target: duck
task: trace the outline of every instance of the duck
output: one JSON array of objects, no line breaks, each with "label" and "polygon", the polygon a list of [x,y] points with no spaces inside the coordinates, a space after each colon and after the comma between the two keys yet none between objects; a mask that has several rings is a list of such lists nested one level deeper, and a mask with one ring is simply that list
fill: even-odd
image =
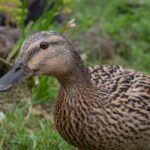
[{"label": "duck", "polygon": [[65,36],[53,31],[39,31],[29,36],[23,43],[20,49],[20,51],[15,63],[10,71],[3,76],[0,80],[0,92],[5,92],[21,81],[26,79],[32,76],[43,75],[54,77],[58,80],[60,87],[55,106],[54,115],[54,120],[55,126],[59,133],[63,138],[66,141],[80,150],[150,150],[150,77],[149,75],[119,66],[115,65],[103,65],[90,67],[86,67],[79,54]]}]

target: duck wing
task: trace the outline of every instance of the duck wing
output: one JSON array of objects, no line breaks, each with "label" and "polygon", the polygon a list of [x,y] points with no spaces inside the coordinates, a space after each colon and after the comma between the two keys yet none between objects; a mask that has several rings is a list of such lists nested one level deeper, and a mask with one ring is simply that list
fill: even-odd
[{"label": "duck wing", "polygon": [[88,68],[91,76],[91,82],[92,82],[94,86],[96,86],[98,93],[106,99],[111,101],[112,102],[113,102],[118,99],[121,102],[126,100],[127,101],[135,101],[143,103],[147,103],[147,105],[150,105],[150,76],[142,73],[136,72],[133,70],[127,69],[120,66],[112,65],[108,66],[104,65],[102,66],[98,66],[90,67]]}]

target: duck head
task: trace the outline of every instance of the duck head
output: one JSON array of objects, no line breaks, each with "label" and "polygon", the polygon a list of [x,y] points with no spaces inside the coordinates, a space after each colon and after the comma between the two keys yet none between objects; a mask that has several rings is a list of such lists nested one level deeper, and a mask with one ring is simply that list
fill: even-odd
[{"label": "duck head", "polygon": [[42,31],[33,34],[26,39],[23,43],[21,47],[20,52],[15,64],[14,65],[10,71],[0,79],[0,92],[5,91],[9,89],[14,85],[18,83],[19,81],[34,75],[46,75],[53,76],[59,79],[63,77],[68,76],[68,74],[73,73],[74,68],[83,65],[82,61],[81,61],[80,57],[72,47],[70,43],[67,41],[65,37],[55,32],[47,31]]}]

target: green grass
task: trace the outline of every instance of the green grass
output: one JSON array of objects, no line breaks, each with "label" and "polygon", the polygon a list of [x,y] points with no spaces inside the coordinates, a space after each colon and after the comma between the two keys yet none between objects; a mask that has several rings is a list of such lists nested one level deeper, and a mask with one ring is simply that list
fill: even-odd
[{"label": "green grass", "polygon": [[[48,115],[48,118],[46,118],[46,115],[41,116],[42,114],[40,115],[36,113],[36,111],[33,111],[35,107],[33,104],[25,101],[20,101],[20,102],[13,106],[13,108],[11,112],[6,112],[6,117],[4,121],[0,123],[0,149],[7,150],[58,150],[75,150],[75,149],[65,142],[60,136],[54,127],[54,125],[50,118],[51,118],[51,114]],[[43,110],[38,110],[38,113],[41,113],[39,112]]]}]

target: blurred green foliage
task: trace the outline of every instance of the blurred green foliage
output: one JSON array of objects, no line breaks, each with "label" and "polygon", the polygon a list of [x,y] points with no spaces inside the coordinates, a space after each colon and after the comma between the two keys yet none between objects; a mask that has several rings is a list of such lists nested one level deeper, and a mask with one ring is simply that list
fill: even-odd
[{"label": "blurred green foliage", "polygon": [[150,21],[149,19],[150,15],[150,3],[149,5],[146,3],[142,4],[134,2],[135,3],[128,3],[124,1],[122,1],[118,3],[116,2],[112,3],[112,6],[109,6],[108,9],[107,16],[107,20],[104,25],[104,28],[108,35],[109,34],[116,43],[116,44],[120,46],[116,49],[116,54],[120,56],[123,60],[127,61],[129,67],[142,71],[150,72],[150,67],[147,62],[150,62],[150,56],[149,58],[150,50]]},{"label": "blurred green foliage", "polygon": [[[42,149],[49,150],[69,150],[74,149],[66,143],[59,135],[54,129],[53,124],[51,121],[44,118],[43,119],[39,116],[30,112],[30,108],[32,111],[32,107],[35,107],[40,104],[49,103],[55,99],[58,89],[58,85],[57,81],[52,78],[40,77],[39,79],[39,83],[36,87],[33,80],[29,82],[29,86],[32,92],[32,97],[30,97],[30,101],[25,100],[20,100],[20,104],[13,104],[13,110],[9,114],[6,110],[7,118],[1,125],[0,128],[0,149],[8,150],[12,149],[19,150],[28,150],[26,149],[35,150],[44,150]],[[24,0],[21,2],[11,0],[9,3],[16,5],[9,10],[9,6],[7,5],[6,1],[0,1],[1,6],[0,10],[7,13],[11,19],[16,19],[14,20],[21,29],[21,36],[13,49],[11,53],[11,57],[12,61],[15,61],[14,56],[17,56],[21,45],[25,38],[31,34],[36,31],[45,30],[56,30],[59,32],[68,30],[69,26],[68,27],[68,22],[61,24],[57,24],[53,21],[56,14],[60,13],[69,9],[69,5],[70,1],[64,0],[56,0],[58,1],[49,0],[49,6],[54,2],[53,8],[49,10],[46,8],[44,13],[39,19],[34,22],[30,22],[26,27],[25,20],[27,12],[27,1]],[[12,12],[16,12],[13,15]],[[20,93],[16,93],[17,96]],[[51,110],[51,108],[48,109]],[[12,20],[7,20],[10,21]]]},{"label": "blurred green foliage", "polygon": [[[87,37],[87,32],[90,32],[94,35],[90,37],[92,41],[93,36],[95,39],[98,38],[100,39],[101,36],[106,35],[111,39],[114,44],[114,55],[113,63],[135,69],[141,71],[149,73],[150,71],[150,67],[149,65],[150,59],[149,55],[150,51],[150,21],[149,16],[150,18],[150,1],[146,0],[140,1],[141,0],[134,1],[136,0],[129,0],[123,1],[125,0],[115,1],[111,0],[101,1],[103,0],[97,1],[83,0],[81,1],[77,0],[73,8],[77,8],[75,15],[77,19],[77,27],[71,35],[76,36],[76,31],[83,34],[77,35],[79,39],[82,35],[81,48],[85,51],[91,51],[95,52],[93,46],[98,43],[90,43],[87,38],[84,38],[84,34]],[[100,56],[96,63],[109,63],[109,61],[102,61]]]},{"label": "blurred green foliage", "polygon": [[[77,27],[69,33],[69,37],[74,40],[79,41],[79,47],[83,49],[83,53],[87,54],[90,52],[95,53],[94,45],[96,45],[95,40],[99,38],[102,35],[106,35],[114,42],[114,55],[111,62],[131,68],[141,71],[150,73],[150,64],[149,66],[150,58],[150,19],[150,2],[147,0],[140,1],[130,0],[125,1],[123,0],[118,1],[110,0],[97,0],[93,1],[89,0],[58,0],[52,10],[45,10],[45,12],[36,22],[30,22],[26,27],[24,22],[27,11],[26,5],[26,1],[21,2],[16,0],[11,0],[15,7],[15,11],[9,11],[1,5],[0,5],[0,9],[5,11],[12,17],[16,18],[17,24],[22,28],[22,34],[19,40],[13,50],[13,56],[17,56],[20,46],[26,37],[35,31],[40,30],[55,30],[59,32],[69,30],[66,26],[67,22],[62,24],[56,24],[53,20],[55,15],[64,11],[74,11],[72,18],[76,18]],[[37,115],[30,113],[30,108],[40,104],[53,103],[56,97],[59,85],[55,79],[46,77],[40,77],[39,84],[35,86],[34,82],[30,80],[29,87],[31,88],[32,96],[29,103],[22,101],[18,104],[14,104],[14,108],[12,112],[7,114],[7,118],[0,128],[0,143],[1,149],[19,149],[25,150],[30,149],[43,150],[41,149],[52,150],[70,150],[74,149],[63,141],[53,127],[53,123]],[[101,61],[101,57],[99,57],[94,60],[89,58],[87,64],[92,64],[110,63],[109,60],[105,61]],[[87,36],[87,34],[94,30],[91,35]],[[4,3],[4,0],[0,0],[0,4]],[[95,41],[91,45],[90,41]],[[54,1],[49,0],[50,4]],[[50,111],[53,108],[49,107]],[[26,117],[29,112],[29,117]],[[87,41],[89,37],[89,43]],[[14,14],[10,12],[15,12]]]},{"label": "blurred green foliage", "polygon": [[0,0],[0,11],[6,14],[7,17],[6,24],[9,22],[14,22],[19,25],[21,26],[23,23],[25,19],[25,15],[27,14],[27,9],[26,4],[27,0],[26,2],[25,0],[21,2],[20,0],[11,0],[7,1],[3,0]]}]

